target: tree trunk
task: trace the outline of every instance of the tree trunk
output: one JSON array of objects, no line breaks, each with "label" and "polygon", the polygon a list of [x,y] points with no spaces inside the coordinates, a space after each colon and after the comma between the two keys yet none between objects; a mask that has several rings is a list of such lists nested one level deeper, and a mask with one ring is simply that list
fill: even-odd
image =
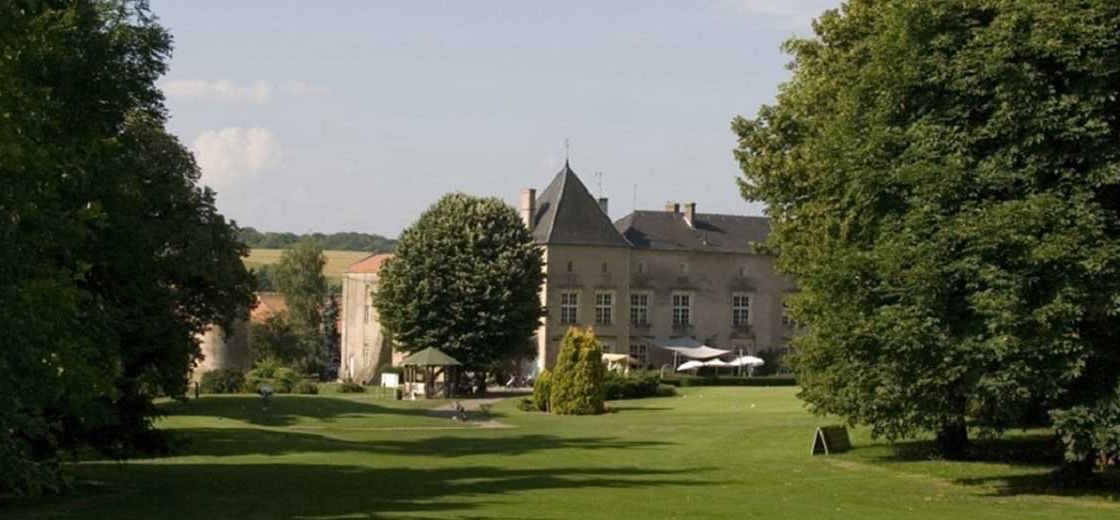
[{"label": "tree trunk", "polygon": [[485,394],[487,386],[486,385],[487,371],[476,371],[474,374],[475,384],[473,389],[475,394],[480,396]]},{"label": "tree trunk", "polygon": [[939,453],[942,457],[949,459],[960,459],[964,458],[966,449],[969,445],[967,428],[963,417],[960,417],[953,421],[942,425],[941,429],[937,432],[936,441],[936,446]]}]

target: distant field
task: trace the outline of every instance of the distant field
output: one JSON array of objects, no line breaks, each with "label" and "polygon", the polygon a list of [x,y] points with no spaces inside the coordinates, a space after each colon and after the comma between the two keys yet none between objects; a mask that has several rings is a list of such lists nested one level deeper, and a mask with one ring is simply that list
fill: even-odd
[{"label": "distant field", "polygon": [[[368,252],[328,250],[323,252],[327,258],[327,263],[324,269],[324,273],[329,280],[339,281],[346,268],[353,263],[370,255]],[[283,250],[279,249],[252,249],[249,256],[244,261],[246,266],[250,268],[277,263]]]}]

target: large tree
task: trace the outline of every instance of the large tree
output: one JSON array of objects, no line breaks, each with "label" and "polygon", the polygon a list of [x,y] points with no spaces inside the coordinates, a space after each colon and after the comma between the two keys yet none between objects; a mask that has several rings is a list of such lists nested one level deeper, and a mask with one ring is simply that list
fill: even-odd
[{"label": "large tree", "polygon": [[62,448],[88,446],[117,456],[160,446],[151,424],[156,412],[150,400],[157,395],[181,396],[185,391],[188,371],[199,354],[196,335],[212,323],[225,323],[246,313],[252,302],[252,279],[240,262],[245,250],[236,239],[236,229],[214,209],[213,193],[197,186],[199,172],[189,152],[164,130],[165,110],[155,80],[165,71],[171,38],[151,17],[144,2],[75,0],[67,2],[0,2],[0,214],[0,338],[0,468],[0,489],[32,494],[59,487],[58,452]]},{"label": "large tree", "polygon": [[793,55],[793,78],[782,86],[776,104],[763,107],[754,119],[735,119],[743,196],[767,204],[773,227],[770,241],[781,269],[794,277],[802,291],[792,299],[794,313],[808,328],[795,342],[794,363],[804,390],[800,394],[816,412],[838,414],[892,440],[933,429],[945,454],[960,455],[967,442],[966,420],[993,432],[1077,403],[1095,403],[1116,389],[1120,359],[1120,131],[1120,3],[1110,0],[948,0],[939,2],[854,0],[816,20],[815,36],[790,40],[784,48]]},{"label": "large tree", "polygon": [[445,196],[421,215],[418,221],[402,233],[394,256],[382,266],[375,302],[381,322],[397,347],[411,352],[434,346],[445,351],[472,370],[483,372],[497,362],[525,352],[541,316],[539,292],[543,280],[541,251],[514,209],[496,198],[478,198],[455,192]]}]

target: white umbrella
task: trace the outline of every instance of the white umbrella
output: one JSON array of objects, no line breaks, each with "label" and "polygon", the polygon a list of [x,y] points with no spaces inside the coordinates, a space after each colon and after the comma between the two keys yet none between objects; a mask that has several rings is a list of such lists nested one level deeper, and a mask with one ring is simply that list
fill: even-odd
[{"label": "white umbrella", "polygon": [[717,358],[704,362],[702,366],[715,367],[722,367],[731,366],[730,364],[721,360]]},{"label": "white umbrella", "polygon": [[764,365],[765,363],[763,359],[753,356],[741,356],[729,362],[727,366],[740,367],[738,366],[755,367]]},{"label": "white umbrella", "polygon": [[676,371],[684,371],[697,369],[706,365],[700,361],[692,360],[684,363],[677,367]]}]

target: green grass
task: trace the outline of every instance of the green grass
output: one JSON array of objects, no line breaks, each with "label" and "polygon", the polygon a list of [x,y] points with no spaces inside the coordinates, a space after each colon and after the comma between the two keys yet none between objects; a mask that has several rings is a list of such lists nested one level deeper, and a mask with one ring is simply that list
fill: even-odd
[{"label": "green grass", "polygon": [[[841,455],[810,457],[809,448],[815,426],[831,422],[807,414],[794,396],[796,388],[712,388],[682,388],[678,397],[614,403],[614,413],[593,417],[561,417],[516,411],[512,398],[493,407],[494,418],[513,427],[500,429],[459,428],[461,424],[429,416],[424,409],[437,403],[397,402],[363,394],[276,397],[267,411],[255,396],[223,396],[166,405],[171,415],[160,423],[180,441],[179,456],[125,463],[87,462],[73,469],[83,482],[78,495],[7,509],[11,517],[204,519],[221,518],[930,518],[940,519],[1005,518],[1120,518],[1117,496],[1104,491],[1065,495],[1046,488],[1047,460],[1025,463],[928,461],[921,456],[923,443],[910,443],[901,450],[871,442],[864,431],[854,431],[855,450]],[[1049,457],[1030,436],[999,445],[1041,459]]]},{"label": "green grass", "polygon": [[[323,252],[327,259],[324,269],[324,276],[333,281],[338,282],[348,266],[370,255],[369,252],[328,250]],[[250,268],[277,263],[283,251],[282,249],[251,249],[248,257],[244,259],[245,266]]]}]

